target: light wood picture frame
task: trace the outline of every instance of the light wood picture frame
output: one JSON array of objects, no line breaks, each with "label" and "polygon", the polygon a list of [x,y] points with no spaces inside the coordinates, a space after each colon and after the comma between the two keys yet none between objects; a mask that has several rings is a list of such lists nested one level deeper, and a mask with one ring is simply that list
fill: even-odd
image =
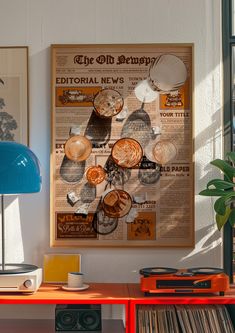
[{"label": "light wood picture frame", "polygon": [[0,48],[0,141],[13,141],[28,145],[29,141],[28,126],[29,121],[28,85],[28,46],[5,46]]},{"label": "light wood picture frame", "polygon": [[[193,124],[193,44],[156,44],[74,45],[60,44],[51,46],[52,68],[51,154],[50,237],[51,247],[194,247],[194,197]],[[96,174],[95,180],[91,178]]]}]

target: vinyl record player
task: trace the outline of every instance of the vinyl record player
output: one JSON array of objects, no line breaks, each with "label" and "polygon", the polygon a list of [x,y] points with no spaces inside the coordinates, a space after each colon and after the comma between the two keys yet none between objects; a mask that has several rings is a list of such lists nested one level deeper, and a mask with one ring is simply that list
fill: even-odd
[{"label": "vinyl record player", "polygon": [[141,285],[141,289],[146,295],[171,293],[176,294],[202,294],[219,293],[220,297],[224,295],[225,291],[229,289],[229,277],[225,274],[223,270],[219,268],[206,267],[202,267],[183,269],[178,270],[174,268],[160,267],[152,267],[150,268],[144,268],[140,270],[140,274],[142,275],[140,283]]},{"label": "vinyl record player", "polygon": [[36,266],[27,264],[22,264],[18,267],[17,264],[6,264],[6,270],[0,270],[0,292],[7,292],[7,293],[11,292],[18,293],[16,292],[25,293],[33,293],[37,291],[40,286],[42,282],[42,269]]}]

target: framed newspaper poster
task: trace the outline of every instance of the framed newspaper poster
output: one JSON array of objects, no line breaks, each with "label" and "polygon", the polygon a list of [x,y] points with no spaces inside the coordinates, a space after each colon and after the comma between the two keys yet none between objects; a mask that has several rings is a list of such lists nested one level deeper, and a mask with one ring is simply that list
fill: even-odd
[{"label": "framed newspaper poster", "polygon": [[52,45],[52,130],[51,153],[51,246],[136,247],[194,247],[194,180],[192,123],[193,119],[192,99],[193,81],[193,44],[138,44],[136,45]]},{"label": "framed newspaper poster", "polygon": [[0,141],[15,141],[27,145],[28,143],[28,47],[22,46],[17,47],[0,47]]}]

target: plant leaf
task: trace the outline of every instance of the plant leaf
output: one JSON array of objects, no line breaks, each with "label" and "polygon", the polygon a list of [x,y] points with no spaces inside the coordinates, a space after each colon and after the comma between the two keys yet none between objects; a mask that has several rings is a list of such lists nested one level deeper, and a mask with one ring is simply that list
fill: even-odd
[{"label": "plant leaf", "polygon": [[226,211],[224,215],[222,215],[216,214],[216,221],[218,230],[220,231],[221,229],[225,224],[228,220],[231,210],[231,208],[230,207],[226,207]]},{"label": "plant leaf", "polygon": [[226,207],[225,200],[226,202],[226,197],[222,197],[218,199],[217,199],[214,204],[214,209],[217,214],[221,215],[225,215],[226,211]]},{"label": "plant leaf", "polygon": [[235,168],[232,166],[226,161],[219,159],[217,159],[209,163],[217,167],[228,177],[231,182],[232,180],[235,175]]},{"label": "plant leaf", "polygon": [[228,160],[235,164],[235,152],[229,152],[226,154],[226,158],[228,158]]},{"label": "plant leaf", "polygon": [[224,176],[224,180],[229,182],[233,180],[231,179],[230,181],[230,178],[225,175]]},{"label": "plant leaf", "polygon": [[229,216],[229,221],[232,227],[234,226],[235,222],[235,208],[232,208]]},{"label": "plant leaf", "polygon": [[224,197],[226,206],[231,204],[232,200],[233,202],[233,197],[235,197],[235,191],[226,191],[225,193],[226,195]]},{"label": "plant leaf", "polygon": [[211,186],[214,186],[214,188],[219,189],[229,189],[235,187],[235,184],[233,182],[227,181],[220,179],[214,179],[210,181],[209,181],[207,185],[208,190]]},{"label": "plant leaf", "polygon": [[[199,195],[208,196],[224,196],[228,194],[228,191],[225,191],[217,189],[207,189],[205,190],[201,190],[203,191],[199,192]],[[230,190],[229,193],[231,192]]]}]

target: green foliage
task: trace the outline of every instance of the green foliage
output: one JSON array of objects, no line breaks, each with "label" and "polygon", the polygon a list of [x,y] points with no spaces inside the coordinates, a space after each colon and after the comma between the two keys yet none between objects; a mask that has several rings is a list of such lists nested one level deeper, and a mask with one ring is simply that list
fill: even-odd
[{"label": "green foliage", "polygon": [[214,205],[214,209],[216,213],[216,222],[219,231],[224,226],[227,221],[233,226],[235,223],[235,170],[234,164],[235,164],[235,152],[231,152],[226,154],[225,160],[217,159],[211,162],[211,164],[218,168],[223,172],[224,176],[224,180],[220,179],[213,179],[210,181],[208,183],[205,190],[202,191],[198,194],[205,196],[214,196],[218,197]]}]

